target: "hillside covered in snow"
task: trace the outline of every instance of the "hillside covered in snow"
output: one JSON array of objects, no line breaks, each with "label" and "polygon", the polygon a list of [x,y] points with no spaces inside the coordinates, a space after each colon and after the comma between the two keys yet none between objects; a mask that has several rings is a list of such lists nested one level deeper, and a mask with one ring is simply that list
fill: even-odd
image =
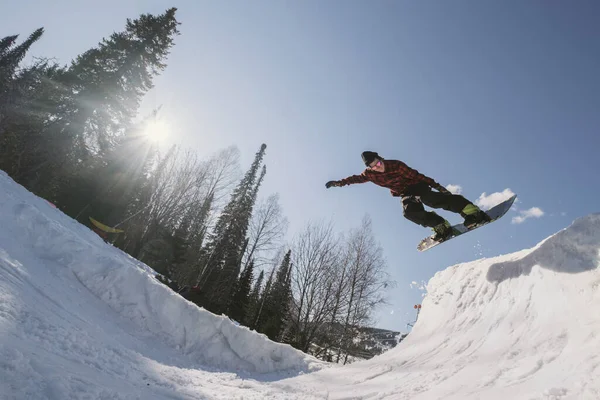
[{"label": "hillside covered in snow", "polygon": [[0,398],[7,399],[455,399],[600,399],[600,271],[600,214],[586,216],[530,249],[503,256],[454,265],[436,274],[428,284],[420,315],[411,333],[396,348],[369,360],[342,367],[325,364],[286,345],[271,342],[267,338],[195,306],[156,281],[147,267],[106,243],[89,230],[12,181],[6,174],[0,174]]}]

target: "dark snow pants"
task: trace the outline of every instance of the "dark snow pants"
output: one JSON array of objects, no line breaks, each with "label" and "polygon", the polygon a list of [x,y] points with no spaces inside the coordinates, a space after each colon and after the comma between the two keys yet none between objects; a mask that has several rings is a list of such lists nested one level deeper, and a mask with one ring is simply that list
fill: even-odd
[{"label": "dark snow pants", "polygon": [[419,183],[408,187],[402,197],[402,201],[405,218],[417,224],[427,227],[433,227],[444,222],[446,220],[434,212],[424,210],[424,205],[434,208],[441,208],[455,213],[459,213],[470,203],[467,199],[460,195],[448,193],[446,194],[435,191],[433,191],[429,185],[425,183]]}]

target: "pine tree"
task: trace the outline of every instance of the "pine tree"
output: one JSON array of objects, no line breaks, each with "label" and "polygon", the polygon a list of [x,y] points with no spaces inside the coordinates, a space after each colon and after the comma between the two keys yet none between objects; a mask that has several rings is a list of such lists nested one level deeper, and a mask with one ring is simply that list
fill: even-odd
[{"label": "pine tree", "polygon": [[254,263],[251,261],[248,265],[242,272],[238,280],[237,281],[228,312],[228,316],[234,320],[243,324],[247,320],[246,315],[248,302],[249,300],[253,276]]},{"label": "pine tree", "polygon": [[266,315],[269,312],[268,307],[269,294],[273,283],[273,279],[275,272],[275,266],[271,271],[268,279],[266,283],[264,288],[259,296],[259,301],[258,299],[256,314],[252,323],[251,328],[256,330],[259,332],[264,332],[263,327],[264,322],[268,316]]},{"label": "pine tree", "polygon": [[271,340],[280,340],[283,330],[285,319],[288,313],[290,297],[291,257],[291,251],[288,251],[285,256],[276,274],[275,280],[266,295],[265,304],[263,308],[263,314],[261,327],[260,331],[268,336]]},{"label": "pine tree", "polygon": [[54,135],[46,129],[52,122],[66,90],[61,83],[64,72],[62,68],[43,60],[35,61],[31,66],[23,67],[19,65],[32,45],[41,38],[44,29],[39,29],[32,33],[21,45],[16,45],[17,35],[7,37],[0,39],[0,167],[20,183],[32,190],[32,181],[40,172],[55,171],[55,168],[41,169],[50,166],[50,162],[57,159],[72,143],[61,136]]},{"label": "pine tree", "polygon": [[281,292],[281,303],[279,311],[280,313],[280,319],[279,336],[276,340],[280,342],[286,342],[289,336],[289,331],[291,327],[291,323],[292,317],[291,313],[292,299],[292,290],[291,286],[292,278],[292,267],[291,262],[287,270],[287,275],[283,284]]},{"label": "pine tree", "polygon": [[208,228],[208,222],[211,210],[213,206],[214,198],[214,192],[210,192],[202,201],[199,207],[193,209],[197,211],[192,220],[190,231],[190,240],[195,250],[200,251],[204,242]]},{"label": "pine tree", "polygon": [[14,45],[19,35],[7,36],[0,40],[0,93],[5,94],[8,89],[18,90],[19,89],[13,86],[13,82],[18,69],[21,62],[30,48],[36,41],[40,39],[43,34],[43,28],[39,28],[30,35],[22,44],[15,46]]},{"label": "pine tree", "polygon": [[241,262],[246,241],[246,236],[258,190],[266,172],[264,166],[259,178],[257,174],[265,154],[266,147],[264,143],[256,154],[254,161],[249,169],[234,191],[229,202],[218,219],[214,230],[203,252],[205,256],[202,265],[201,273],[199,277],[199,283],[207,296],[206,308],[216,313],[220,313],[225,310],[231,296],[231,289],[241,270]]},{"label": "pine tree", "polygon": [[264,271],[261,271],[257,279],[249,296],[246,311],[246,319],[244,324],[254,329],[255,325],[255,321],[258,314],[260,303],[260,296],[262,285],[264,278]]},{"label": "pine tree", "polygon": [[172,7],[160,16],[144,15],[134,20],[128,20],[124,31],[112,35],[97,46],[76,58],[68,69],[62,69],[43,61],[36,62],[32,67],[18,69],[18,65],[31,45],[41,37],[43,30],[38,28],[23,44],[15,46],[16,36],[10,36],[0,40],[0,155],[0,166],[35,193],[59,204],[65,202],[71,216],[76,215],[89,201],[85,195],[96,192],[97,168],[101,163],[96,156],[104,156],[130,127],[142,97],[152,86],[152,78],[165,68],[164,60],[172,46],[178,23],[174,17],[176,9]]},{"label": "pine tree", "polygon": [[174,36],[179,33],[177,28],[179,24],[175,18],[176,8],[172,8],[157,16],[145,14],[134,20],[128,19],[124,31],[112,34],[108,39],[104,39],[98,46],[87,51],[76,58],[69,69],[70,82],[73,89],[72,101],[65,117],[70,129],[77,134],[82,146],[88,147],[97,152],[103,152],[114,144],[114,139],[123,134],[123,130],[127,128],[136,114],[142,97],[152,86],[153,77],[165,68],[164,61],[174,43]]},{"label": "pine tree", "polygon": [[174,273],[186,263],[189,246],[189,225],[190,221],[186,218],[184,218],[173,235],[171,240],[172,246],[172,258],[170,270],[170,277],[174,277]]},{"label": "pine tree", "polygon": [[208,227],[208,221],[214,198],[214,192],[210,192],[197,206],[193,204],[190,207],[191,218],[188,241],[189,245],[188,252],[188,256],[185,263],[180,268],[178,278],[181,285],[193,286],[196,285],[201,265],[197,260],[203,258],[203,245]]}]

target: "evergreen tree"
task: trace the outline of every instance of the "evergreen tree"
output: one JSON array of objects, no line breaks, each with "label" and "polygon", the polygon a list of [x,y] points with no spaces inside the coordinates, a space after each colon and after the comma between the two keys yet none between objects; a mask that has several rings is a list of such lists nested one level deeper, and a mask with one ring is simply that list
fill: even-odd
[{"label": "evergreen tree", "polygon": [[290,335],[291,321],[293,319],[292,312],[292,288],[291,284],[292,280],[292,266],[291,263],[287,269],[287,275],[281,290],[281,302],[279,310],[280,316],[279,336],[276,341],[285,342]]},{"label": "evergreen tree", "polygon": [[264,167],[259,178],[257,175],[267,147],[264,143],[256,154],[254,161],[249,169],[234,191],[229,202],[219,217],[214,230],[203,252],[205,256],[203,261],[199,282],[207,297],[204,306],[215,313],[221,313],[226,309],[231,295],[231,289],[240,272],[246,236],[258,190],[266,172]]},{"label": "evergreen tree", "polygon": [[[8,36],[0,40],[0,94],[4,96],[7,95],[10,90],[18,90],[19,88],[14,85],[19,66],[21,62],[30,48],[36,41],[40,39],[43,34],[43,28],[39,28],[30,35],[22,44],[15,46],[18,35]],[[5,101],[1,101],[4,106],[8,105]]]},{"label": "evergreen tree", "polygon": [[112,147],[115,138],[119,137],[130,124],[132,119],[136,115],[142,96],[153,87],[152,78],[165,68],[164,61],[174,43],[174,36],[179,33],[177,28],[179,24],[175,18],[176,8],[172,8],[160,15],[144,14],[132,21],[128,19],[124,31],[113,33],[108,39],[104,39],[98,46],[87,51],[76,58],[69,69],[70,84],[73,89],[72,101],[65,115],[65,120],[78,136],[81,145],[95,152],[102,152]]},{"label": "evergreen tree", "polygon": [[254,328],[255,326],[255,321],[258,314],[258,310],[260,305],[260,296],[262,285],[264,278],[264,271],[261,271],[254,285],[251,293],[250,293],[247,305],[245,325]]},{"label": "evergreen tree", "polygon": [[179,270],[186,262],[189,248],[189,219],[184,218],[173,235],[171,240],[172,248],[172,255],[171,266],[169,269],[170,277],[174,277],[174,272]]},{"label": "evergreen tree", "polygon": [[208,223],[211,210],[213,206],[214,198],[214,192],[210,192],[202,201],[199,207],[193,209],[197,211],[191,222],[190,233],[190,240],[193,245],[195,250],[199,252],[201,249],[205,239],[208,227]]},{"label": "evergreen tree", "polygon": [[16,45],[17,35],[6,37],[0,40],[0,168],[4,170],[18,182],[35,191],[32,185],[33,178],[42,173],[54,170],[53,168],[43,169],[50,166],[71,143],[63,137],[51,134],[47,128],[56,120],[55,115],[67,90],[61,84],[64,70],[43,60],[34,61],[33,65],[25,67],[19,65],[32,45],[41,38],[44,30],[40,28],[30,35],[27,40],[20,45]]},{"label": "evergreen tree", "polygon": [[291,273],[291,251],[287,251],[275,277],[275,280],[267,293],[265,303],[263,307],[263,314],[261,328],[261,332],[266,334],[271,340],[280,340],[283,330],[285,319],[289,310]]},{"label": "evergreen tree", "polygon": [[251,328],[256,330],[259,332],[264,332],[263,327],[264,322],[267,317],[265,316],[268,312],[268,303],[267,303],[270,291],[273,283],[273,279],[275,272],[275,266],[271,271],[268,279],[259,297],[256,313]]},{"label": "evergreen tree", "polygon": [[15,45],[17,35],[0,39],[0,156],[0,167],[37,194],[57,203],[61,207],[63,201],[69,214],[75,216],[89,201],[89,196],[97,194],[99,169],[106,165],[104,157],[118,143],[118,139],[130,128],[142,97],[152,86],[152,78],[165,68],[164,60],[172,46],[178,23],[174,16],[177,9],[173,8],[158,16],[144,15],[134,20],[128,20],[124,31],[112,35],[97,46],[76,58],[67,70],[42,61],[35,62],[33,66],[19,69],[19,64],[32,44],[42,36],[43,30],[39,29],[20,45]]},{"label": "evergreen tree", "polygon": [[248,265],[242,272],[236,284],[236,285],[228,312],[230,318],[243,324],[247,319],[246,317],[248,301],[249,300],[253,276],[254,263],[251,261]]},{"label": "evergreen tree", "polygon": [[[89,195],[103,191],[98,186],[99,169],[106,165],[106,157],[114,147],[120,144],[118,140],[132,128],[132,121],[136,114],[142,97],[152,86],[152,78],[165,67],[164,60],[173,44],[173,38],[178,33],[174,7],[159,16],[143,15],[133,21],[128,19],[124,31],[115,33],[75,59],[61,78],[60,84],[68,89],[68,93],[64,95],[47,134],[59,138],[68,138],[70,146],[56,149],[58,154],[52,163],[47,163],[46,168],[37,171],[36,178],[32,185],[44,193],[61,192],[65,201],[64,193],[69,193],[69,214],[76,215],[89,203]],[[80,191],[81,199],[74,195],[73,189],[82,187],[82,180],[91,186],[90,190]],[[97,179],[89,179],[90,174]]]},{"label": "evergreen tree", "polygon": [[65,91],[53,82],[60,79],[64,71],[56,66],[40,61],[31,66],[19,70],[8,84],[0,88],[0,150],[2,154],[0,161],[0,167],[21,183],[28,185],[30,176],[41,169],[45,160],[56,158],[60,151],[59,145],[69,147],[70,141],[66,142],[46,131],[55,110],[59,107],[61,93]]},{"label": "evergreen tree", "polygon": [[186,261],[180,268],[178,278],[181,285],[194,286],[197,282],[197,278],[200,272],[200,264],[197,259],[203,259],[203,245],[208,227],[208,222],[215,194],[211,192],[196,206],[192,204],[189,211],[192,215],[190,224],[188,241],[189,245]]}]

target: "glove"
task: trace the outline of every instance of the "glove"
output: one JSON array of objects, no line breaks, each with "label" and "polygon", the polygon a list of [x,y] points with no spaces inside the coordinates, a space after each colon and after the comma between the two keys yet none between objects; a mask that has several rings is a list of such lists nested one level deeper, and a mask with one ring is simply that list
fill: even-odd
[{"label": "glove", "polygon": [[330,181],[325,184],[326,188],[334,187],[338,187],[341,186],[340,182],[338,181]]},{"label": "glove", "polygon": [[440,193],[445,194],[450,194],[451,192],[449,191],[444,187],[440,185],[440,186],[436,188]]}]

